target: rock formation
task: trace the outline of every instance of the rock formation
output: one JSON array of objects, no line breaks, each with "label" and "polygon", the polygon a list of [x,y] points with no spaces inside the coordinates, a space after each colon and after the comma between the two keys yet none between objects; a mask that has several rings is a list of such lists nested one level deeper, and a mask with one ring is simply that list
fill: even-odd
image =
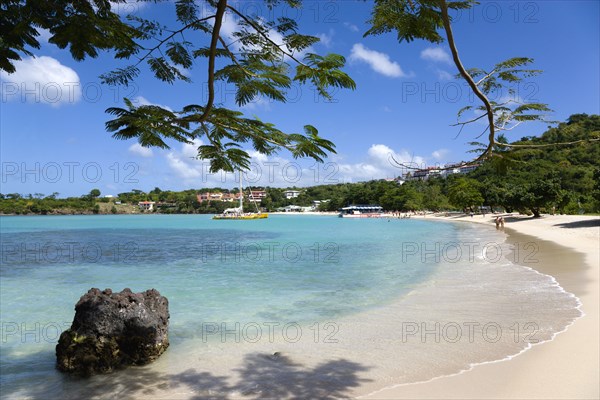
[{"label": "rock formation", "polygon": [[117,294],[108,289],[102,291],[94,287],[80,298],[75,307],[75,316],[70,329],[63,332],[56,347],[57,367],[60,371],[86,376],[108,372],[131,365],[141,365],[149,363],[158,358],[169,346],[168,335],[168,325],[169,319],[168,300],[155,289],[148,290],[142,293],[134,293],[127,288]]}]

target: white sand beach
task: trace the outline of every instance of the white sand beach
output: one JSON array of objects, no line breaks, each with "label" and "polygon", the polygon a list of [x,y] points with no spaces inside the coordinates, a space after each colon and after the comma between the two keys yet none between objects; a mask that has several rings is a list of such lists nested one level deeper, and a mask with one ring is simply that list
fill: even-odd
[{"label": "white sand beach", "polygon": [[[506,215],[506,231],[509,235],[508,241],[535,240],[539,246],[540,263],[527,265],[541,272],[553,276],[563,288],[579,297],[584,315],[578,319],[565,331],[559,334],[551,341],[542,343],[509,360],[475,366],[470,370],[456,375],[438,378],[424,383],[408,384],[385,389],[364,397],[371,399],[440,399],[445,398],[468,399],[523,399],[600,399],[599,305],[600,227],[600,216],[555,216],[545,215],[541,218],[533,219],[528,217]],[[488,224],[494,229],[493,216],[439,217],[429,215],[420,218]],[[585,255],[585,265],[570,262],[578,259],[577,253]]]}]

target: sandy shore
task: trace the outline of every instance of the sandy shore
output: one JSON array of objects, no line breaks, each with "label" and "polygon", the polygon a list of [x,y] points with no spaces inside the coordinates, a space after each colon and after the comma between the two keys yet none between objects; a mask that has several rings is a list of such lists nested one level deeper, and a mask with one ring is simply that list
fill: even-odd
[{"label": "sandy shore", "polygon": [[303,212],[269,212],[269,215],[277,215],[298,216],[338,216],[339,212],[331,212],[309,211],[305,211]]},{"label": "sandy shore", "polygon": [[[541,272],[553,276],[563,288],[579,297],[585,315],[574,322],[566,331],[559,334],[552,341],[542,343],[510,360],[476,366],[471,370],[452,376],[438,378],[425,383],[409,384],[388,388],[365,397],[371,399],[438,399],[445,398],[524,399],[600,399],[600,357],[599,344],[600,340],[599,317],[600,218],[584,216],[545,216],[539,219],[517,216],[507,216],[506,230],[509,242],[534,242],[540,248],[536,258],[539,262],[524,264]],[[494,225],[492,216],[456,217],[436,217],[428,214],[425,219],[432,220],[460,221],[489,224],[493,229]]]}]

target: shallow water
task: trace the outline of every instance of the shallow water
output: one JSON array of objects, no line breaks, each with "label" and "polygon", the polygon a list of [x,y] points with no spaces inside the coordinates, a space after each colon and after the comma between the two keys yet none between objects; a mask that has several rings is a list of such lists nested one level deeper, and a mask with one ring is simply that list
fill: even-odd
[{"label": "shallow water", "polygon": [[[76,216],[72,217],[1,217],[2,261],[0,272],[0,298],[2,333],[1,386],[4,397],[110,397],[115,395],[176,398],[199,397],[340,397],[366,393],[394,384],[426,380],[465,369],[471,364],[491,361],[514,355],[537,341],[548,340],[579,315],[577,299],[557,286],[553,279],[505,259],[509,252],[503,234],[485,228],[416,220],[352,220],[318,216],[274,216],[262,221],[212,221],[206,216]],[[70,325],[76,300],[91,287],[142,290],[154,287],[170,299],[170,349],[153,365],[82,381],[65,378],[54,370],[54,348],[60,331]]]}]

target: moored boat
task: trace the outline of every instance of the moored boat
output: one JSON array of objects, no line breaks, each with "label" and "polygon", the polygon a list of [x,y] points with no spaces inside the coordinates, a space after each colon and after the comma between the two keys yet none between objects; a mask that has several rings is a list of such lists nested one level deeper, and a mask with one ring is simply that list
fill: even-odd
[{"label": "moored boat", "polygon": [[383,212],[383,207],[376,205],[351,205],[353,206],[344,207],[340,209],[339,217],[346,218],[381,218],[387,216]]},{"label": "moored boat", "polygon": [[217,220],[250,220],[263,219],[268,218],[268,213],[260,212],[257,206],[257,212],[244,212],[243,207],[242,177],[242,173],[240,170],[240,186],[239,207],[225,209],[222,214],[213,215],[212,219]]}]

